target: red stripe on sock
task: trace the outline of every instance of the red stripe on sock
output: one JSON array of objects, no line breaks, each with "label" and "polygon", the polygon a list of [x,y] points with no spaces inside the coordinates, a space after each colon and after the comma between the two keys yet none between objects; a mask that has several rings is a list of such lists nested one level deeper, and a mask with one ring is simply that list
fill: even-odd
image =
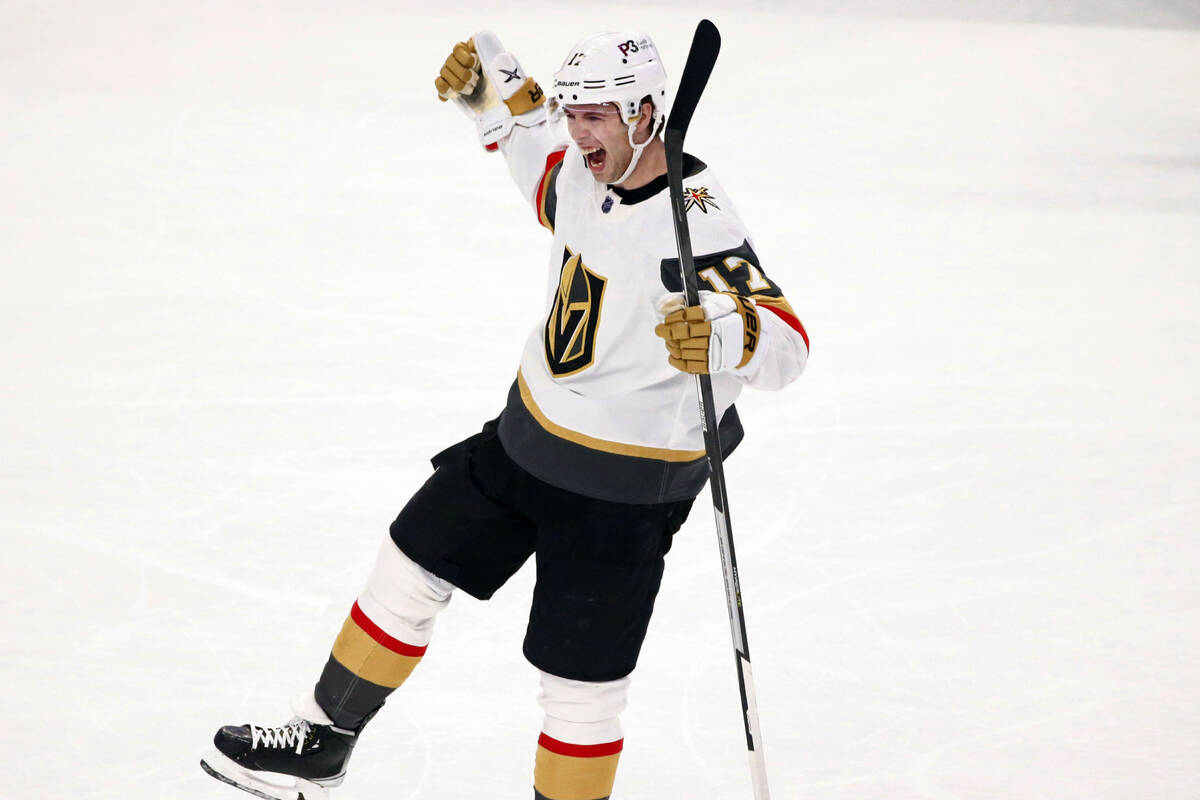
[{"label": "red stripe on sock", "polygon": [[795,317],[779,308],[766,304],[757,306],[760,308],[764,308],[771,311],[781,318],[788,325],[799,333],[805,341],[806,349],[809,348],[809,338],[801,322]]},{"label": "red stripe on sock", "polygon": [[593,745],[580,745],[563,742],[542,733],[539,739],[538,745],[549,751],[560,755],[584,758],[591,758],[607,756],[621,752],[623,748],[623,738],[612,742]]},{"label": "red stripe on sock", "polygon": [[355,601],[350,615],[354,622],[372,639],[389,650],[398,654],[411,657],[422,657],[425,653],[428,646],[417,646],[408,644],[389,635],[367,617]]}]

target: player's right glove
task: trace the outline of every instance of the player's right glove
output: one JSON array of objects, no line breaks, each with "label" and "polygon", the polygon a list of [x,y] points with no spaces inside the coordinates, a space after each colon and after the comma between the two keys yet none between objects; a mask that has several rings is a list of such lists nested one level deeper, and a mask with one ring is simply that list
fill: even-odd
[{"label": "player's right glove", "polygon": [[468,116],[476,121],[481,143],[488,150],[497,150],[499,141],[510,133],[514,125],[533,127],[545,119],[545,96],[538,84],[524,73],[515,57],[504,50],[497,36],[490,31],[482,30],[466,42],[456,43],[434,83],[441,101],[453,100]]},{"label": "player's right glove", "polygon": [[665,340],[669,363],[678,370],[691,374],[715,373],[745,367],[754,356],[761,339],[761,322],[754,300],[736,294],[700,291],[700,306],[686,306],[682,293],[669,293],[658,300],[659,311],[665,320],[655,328],[655,334]]}]

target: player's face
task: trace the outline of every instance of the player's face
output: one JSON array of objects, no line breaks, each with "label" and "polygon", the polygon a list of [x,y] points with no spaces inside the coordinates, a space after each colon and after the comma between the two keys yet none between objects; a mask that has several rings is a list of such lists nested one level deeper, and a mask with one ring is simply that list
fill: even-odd
[{"label": "player's face", "polygon": [[570,105],[564,107],[569,135],[583,153],[590,172],[598,182],[610,184],[622,175],[632,160],[633,151],[628,138],[628,129],[614,103],[598,104]]}]

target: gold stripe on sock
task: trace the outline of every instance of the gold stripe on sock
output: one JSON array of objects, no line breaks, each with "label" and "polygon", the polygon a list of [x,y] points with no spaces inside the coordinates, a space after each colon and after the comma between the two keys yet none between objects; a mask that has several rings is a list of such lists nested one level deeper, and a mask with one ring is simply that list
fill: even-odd
[{"label": "gold stripe on sock", "polygon": [[535,763],[535,787],[538,792],[551,800],[597,800],[611,795],[620,754],[616,753],[604,757],[585,758],[566,756],[552,752],[539,745]]},{"label": "gold stripe on sock", "polygon": [[332,648],[332,655],[340,664],[356,675],[378,685],[393,689],[401,685],[409,676],[421,658],[397,653],[385,647],[363,630],[352,618],[348,617]]}]

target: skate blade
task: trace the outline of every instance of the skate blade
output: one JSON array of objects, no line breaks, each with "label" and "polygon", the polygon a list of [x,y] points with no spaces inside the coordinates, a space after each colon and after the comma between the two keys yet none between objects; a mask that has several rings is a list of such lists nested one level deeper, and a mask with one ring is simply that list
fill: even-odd
[{"label": "skate blade", "polygon": [[[328,787],[300,778],[278,773],[254,771],[245,769],[213,747],[201,759],[200,766],[212,777],[265,800],[329,800]],[[327,782],[327,786],[335,786],[341,783],[341,776]]]}]

